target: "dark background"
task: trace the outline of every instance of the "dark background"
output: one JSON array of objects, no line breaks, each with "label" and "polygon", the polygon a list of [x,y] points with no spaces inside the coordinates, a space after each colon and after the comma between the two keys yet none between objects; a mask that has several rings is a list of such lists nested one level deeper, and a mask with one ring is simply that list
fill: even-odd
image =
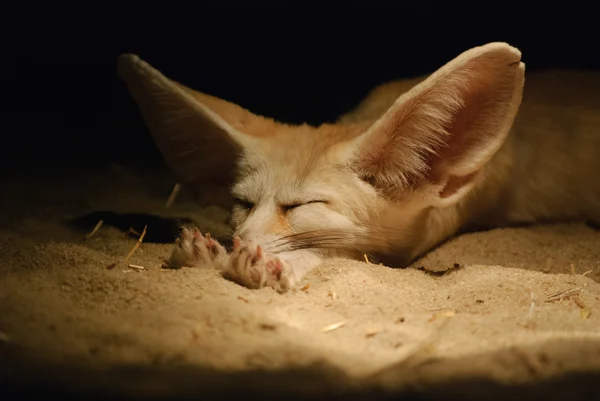
[{"label": "dark background", "polygon": [[466,49],[492,41],[505,41],[520,48],[529,71],[542,68],[561,67],[600,69],[600,29],[593,18],[596,13],[593,4],[561,3],[534,8],[522,3],[433,4],[419,1],[413,7],[398,1],[396,6],[365,7],[365,3],[348,2],[335,6],[326,2],[293,7],[257,5],[208,7],[199,1],[186,6],[164,1],[127,7],[123,4],[83,2],[77,4],[29,3],[4,8],[1,13],[0,83],[2,90],[0,157],[4,160],[61,161],[83,160],[90,163],[117,160],[161,162],[159,155],[124,85],[116,75],[116,57],[123,52],[136,53],[168,76],[193,88],[238,103],[254,112],[292,123],[307,122],[313,124],[329,121],[354,106],[371,87],[387,80],[431,72]]}]

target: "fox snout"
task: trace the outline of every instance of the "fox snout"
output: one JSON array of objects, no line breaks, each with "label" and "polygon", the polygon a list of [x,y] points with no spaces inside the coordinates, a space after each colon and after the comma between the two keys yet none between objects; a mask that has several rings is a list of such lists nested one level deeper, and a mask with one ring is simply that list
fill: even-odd
[{"label": "fox snout", "polygon": [[280,213],[263,210],[257,210],[250,213],[246,220],[235,230],[234,236],[238,237],[245,243],[249,244],[260,245],[264,247],[268,247],[274,241],[284,236],[292,233],[291,226],[286,216]]}]

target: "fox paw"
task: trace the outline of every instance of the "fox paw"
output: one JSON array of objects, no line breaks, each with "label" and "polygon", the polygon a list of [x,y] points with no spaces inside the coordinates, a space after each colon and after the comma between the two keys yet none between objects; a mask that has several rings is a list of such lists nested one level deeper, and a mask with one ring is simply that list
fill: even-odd
[{"label": "fox paw", "polygon": [[223,272],[223,276],[244,286],[253,289],[258,289],[267,286],[274,288],[278,292],[285,292],[291,287],[291,283],[288,277],[289,269],[286,263],[272,254],[263,251],[259,244],[255,248],[244,244],[237,236],[234,240],[234,249]]},{"label": "fox paw", "polygon": [[205,236],[196,228],[193,229],[183,228],[179,238],[177,238],[170,257],[162,267],[171,268],[206,266],[216,261],[226,259],[227,253],[224,247],[215,240],[208,234]]}]

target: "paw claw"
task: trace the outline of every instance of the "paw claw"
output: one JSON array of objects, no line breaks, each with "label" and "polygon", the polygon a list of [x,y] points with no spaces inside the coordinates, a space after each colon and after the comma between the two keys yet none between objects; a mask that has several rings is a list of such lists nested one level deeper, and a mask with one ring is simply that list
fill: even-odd
[{"label": "paw claw", "polygon": [[225,253],[223,247],[218,242],[211,238],[210,241],[196,228],[191,229],[187,228],[183,228],[179,237],[175,241],[175,245],[166,266],[177,268],[180,267],[190,267],[210,264],[219,256]]},{"label": "paw claw", "polygon": [[199,266],[215,263],[223,270],[223,276],[249,288],[257,289],[268,286],[279,292],[285,292],[290,286],[289,266],[276,256],[267,252],[259,245],[247,244],[238,236],[233,237],[233,252],[229,255],[225,248],[208,234],[202,234],[198,228],[183,228],[179,237],[175,241],[175,245],[166,266],[172,268]]},{"label": "paw claw", "polygon": [[273,288],[279,292],[283,292],[289,288],[289,283],[287,277],[284,273],[286,268],[284,262],[274,255],[265,252],[261,246],[257,245],[253,250],[248,246],[240,244],[240,248],[236,249],[231,255],[227,266],[223,273],[225,277],[246,287],[256,289],[268,286]]},{"label": "paw claw", "polygon": [[233,250],[235,251],[239,249],[242,245],[242,241],[241,241],[240,237],[236,236],[233,239]]},{"label": "paw claw", "polygon": [[267,268],[272,275],[278,280],[280,281],[283,270],[283,265],[280,259],[273,259],[267,263]]},{"label": "paw claw", "polygon": [[189,241],[192,236],[189,229],[185,228],[183,228],[180,235],[179,239],[184,242],[187,241]]},{"label": "paw claw", "polygon": [[257,244],[256,253],[252,259],[253,264],[254,263],[257,263],[263,256],[262,246],[258,245]]}]

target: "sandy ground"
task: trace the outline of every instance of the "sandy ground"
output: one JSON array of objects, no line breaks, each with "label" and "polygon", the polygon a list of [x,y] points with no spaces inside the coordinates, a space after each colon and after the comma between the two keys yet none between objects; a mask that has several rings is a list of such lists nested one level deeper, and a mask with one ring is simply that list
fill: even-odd
[{"label": "sandy ground", "polygon": [[[536,395],[552,398],[563,394],[555,388],[561,379],[569,381],[568,395],[589,396],[600,388],[586,386],[600,371],[600,232],[579,223],[496,230],[459,236],[406,269],[394,269],[361,261],[331,260],[312,272],[298,290],[281,295],[270,289],[250,290],[224,279],[212,268],[160,269],[161,259],[169,255],[171,245],[144,242],[127,262],[146,267],[141,272],[121,264],[109,270],[107,266],[125,257],[137,241],[106,223],[90,239],[83,238],[95,224],[79,230],[66,222],[96,210],[193,218],[203,231],[226,236],[227,212],[217,207],[199,208],[184,191],[171,209],[163,207],[174,182],[167,174],[113,165],[86,169],[73,167],[42,169],[14,166],[3,172],[0,225],[0,339],[1,375],[16,387],[39,380],[42,366],[46,385],[110,389],[138,394],[168,394],[211,388],[213,392],[258,388],[280,394],[314,396],[329,391],[423,391],[430,395],[472,394],[500,395],[494,386],[530,386]],[[122,374],[98,373],[97,367],[147,367],[147,379],[124,379]],[[546,303],[552,294],[571,290],[579,296]],[[463,386],[449,390],[452,384],[472,381],[485,382],[488,387]],[[158,374],[154,370],[170,368],[188,370],[178,375]],[[79,379],[66,383],[58,372],[63,368]],[[95,382],[82,373],[94,368]],[[275,375],[294,368],[286,379]],[[235,380],[223,379],[228,374],[238,375]],[[421,270],[447,271],[444,275]],[[149,239],[154,226],[147,223]]]}]

